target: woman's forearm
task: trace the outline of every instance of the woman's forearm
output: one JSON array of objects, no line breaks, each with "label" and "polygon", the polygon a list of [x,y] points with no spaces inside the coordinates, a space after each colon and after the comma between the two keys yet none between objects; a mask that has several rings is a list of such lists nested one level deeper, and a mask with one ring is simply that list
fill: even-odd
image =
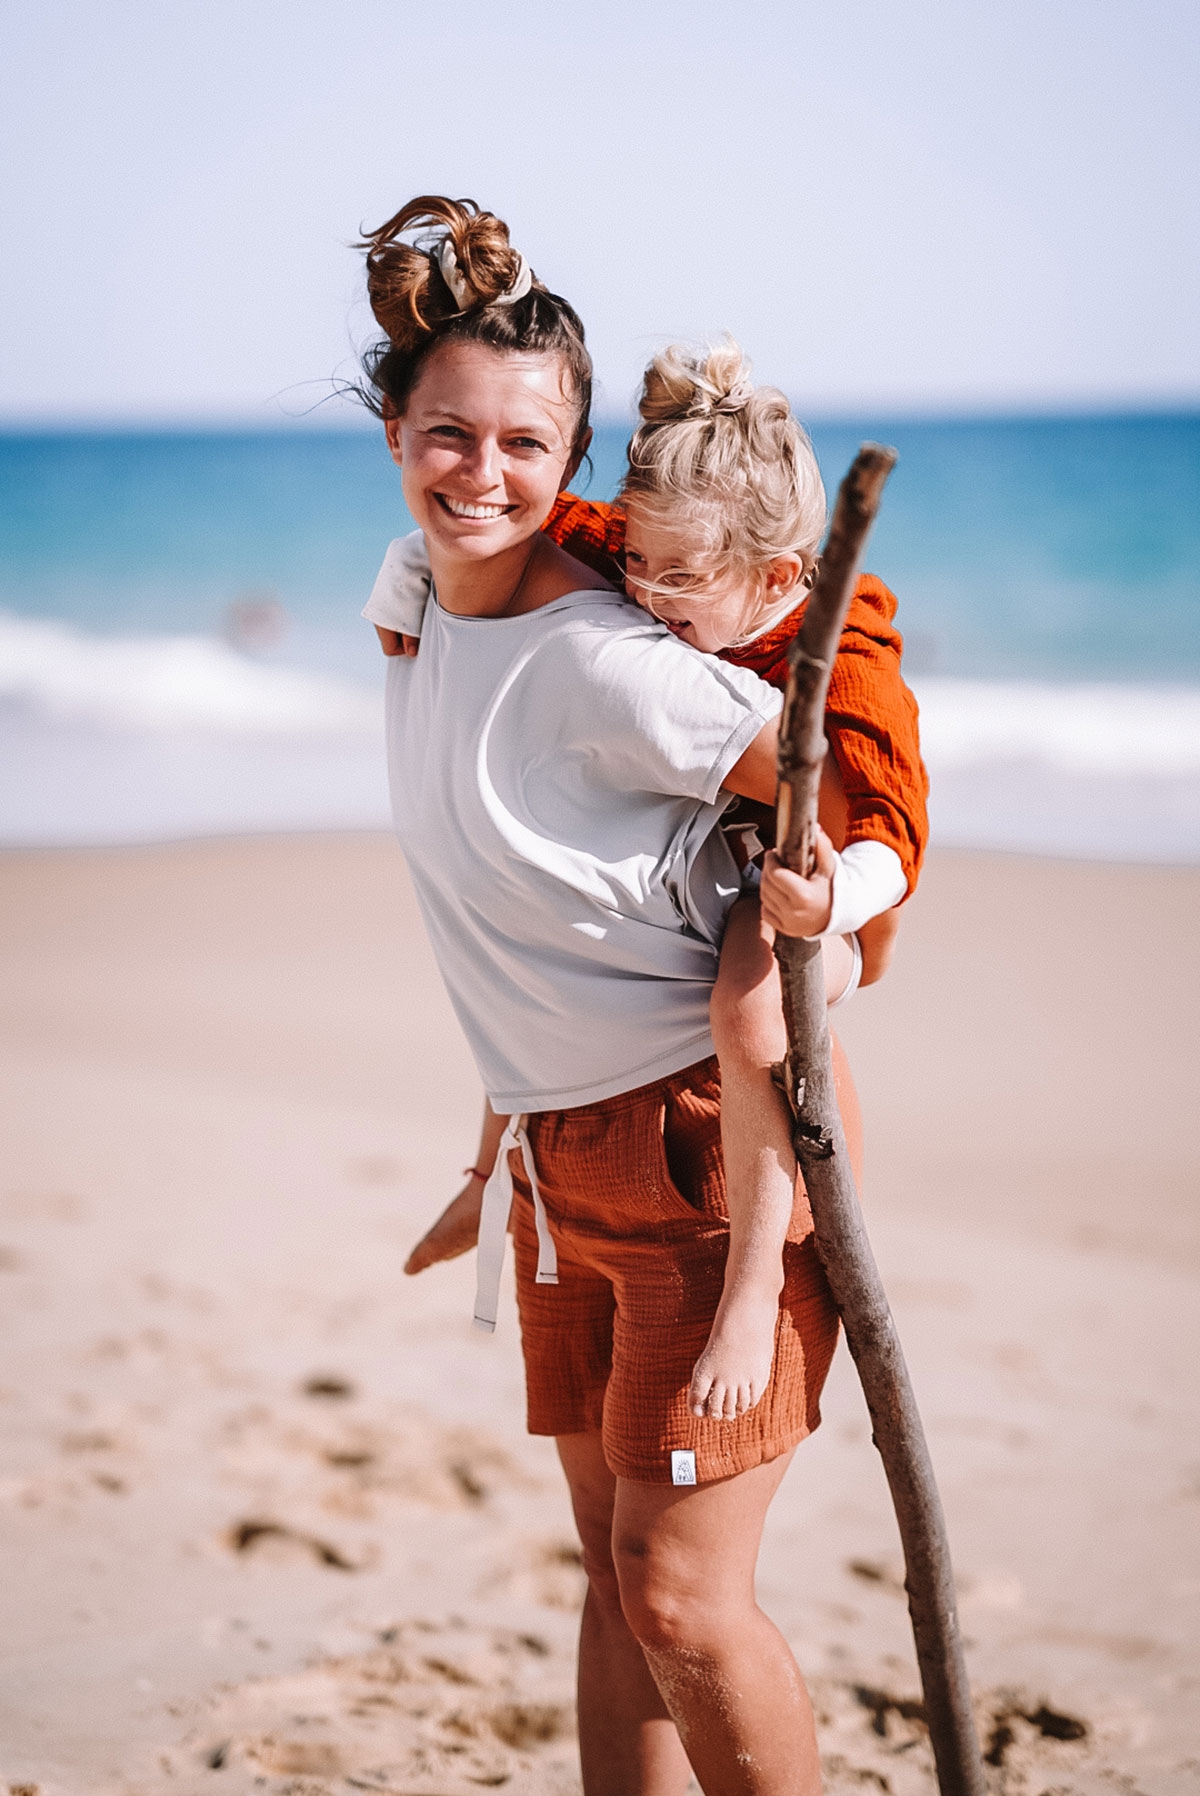
[{"label": "woman's forearm", "polygon": [[494,1168],[500,1141],[508,1121],[507,1116],[497,1114],[486,1098],[478,1147],[473,1166],[475,1170],[486,1177]]}]

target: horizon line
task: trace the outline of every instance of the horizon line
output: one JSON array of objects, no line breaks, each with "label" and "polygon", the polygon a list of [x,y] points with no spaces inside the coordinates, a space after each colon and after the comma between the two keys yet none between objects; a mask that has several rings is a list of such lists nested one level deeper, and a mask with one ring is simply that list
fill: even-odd
[{"label": "horizon line", "polygon": [[[793,398],[789,401],[800,422],[816,427],[848,426],[874,420],[913,425],[936,425],[1161,419],[1200,417],[1200,391],[1171,398],[1160,397],[990,401],[975,404],[885,401],[830,405],[801,409]],[[242,434],[280,435],[366,435],[378,428],[378,419],[344,415],[316,420],[309,414],[299,417],[264,417],[261,412],[234,410],[204,413],[184,409],[174,412],[0,414],[0,437]],[[595,427],[631,429],[636,413],[606,409],[592,413]]]}]

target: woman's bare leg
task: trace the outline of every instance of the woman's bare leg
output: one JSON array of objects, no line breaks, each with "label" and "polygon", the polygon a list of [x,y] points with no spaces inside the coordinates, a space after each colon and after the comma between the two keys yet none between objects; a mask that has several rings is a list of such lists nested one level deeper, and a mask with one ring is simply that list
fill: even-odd
[{"label": "woman's bare leg", "polygon": [[569,1486],[589,1582],[581,1624],[578,1671],[578,1721],[584,1796],[683,1796],[692,1775],[679,1736],[638,1643],[624,1618],[612,1552],[613,1520],[616,1480],[604,1462],[599,1433],[559,1436],[557,1446]]},{"label": "woman's bare leg", "polygon": [[786,1642],[755,1601],[754,1576],[763,1520],[792,1454],[730,1478],[689,1489],[617,1480],[613,1549],[624,1614],[663,1695],[705,1796],[819,1796],[821,1782],[812,1709],[800,1671]]},{"label": "woman's bare leg", "polygon": [[[694,1411],[729,1420],[753,1407],[762,1396],[770,1375],[782,1272],[782,1247],[792,1215],[797,1170],[787,1104],[770,1073],[787,1051],[778,970],[773,951],[773,931],[763,922],[757,900],[745,897],[734,905],[726,928],[710,1016],[722,1077],[721,1126],[731,1230],[724,1289],[710,1337],[694,1371],[690,1399]],[[839,993],[849,976],[853,955],[841,937],[825,945],[827,983]]]}]

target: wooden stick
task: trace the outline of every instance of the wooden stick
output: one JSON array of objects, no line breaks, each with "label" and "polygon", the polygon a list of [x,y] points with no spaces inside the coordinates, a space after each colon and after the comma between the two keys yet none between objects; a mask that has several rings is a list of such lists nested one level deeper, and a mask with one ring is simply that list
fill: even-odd
[{"label": "wooden stick", "polygon": [[[781,1078],[793,1112],[795,1144],[814,1218],[815,1239],[858,1371],[894,1504],[905,1558],[908,1601],[940,1796],[984,1796],[984,1777],[959,1632],[951,1564],[942,1511],[922,1425],[893,1319],[866,1232],[840,1121],[834,1084],[820,942],[776,936],[789,1047]],[[824,712],[829,676],[853,590],[858,561],[896,455],[891,449],[865,444],[840,489],[818,576],[791,652],[791,669],[781,728],[777,836],[781,861],[807,876],[813,871],[820,770],[825,751]]]}]

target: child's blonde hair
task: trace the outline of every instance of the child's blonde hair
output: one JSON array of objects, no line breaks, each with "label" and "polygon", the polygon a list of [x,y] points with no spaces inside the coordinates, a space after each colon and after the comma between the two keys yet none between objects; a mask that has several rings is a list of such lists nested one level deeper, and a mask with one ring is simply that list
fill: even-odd
[{"label": "child's blonde hair", "polygon": [[[697,547],[688,557],[688,572],[712,579],[746,577],[754,589],[742,622],[741,641],[758,634],[791,610],[812,580],[826,521],[826,495],[811,443],[778,388],[750,384],[750,365],[735,341],[727,336],[723,344],[696,349],[674,344],[655,357],[646,371],[639,403],[642,422],[631,441],[620,499],[649,521],[693,536]],[[766,605],[766,579],[771,563],[782,554],[795,554],[801,560],[801,578],[785,598]],[[665,584],[660,592],[677,596],[681,588]],[[661,588],[647,585],[650,603]]]}]

